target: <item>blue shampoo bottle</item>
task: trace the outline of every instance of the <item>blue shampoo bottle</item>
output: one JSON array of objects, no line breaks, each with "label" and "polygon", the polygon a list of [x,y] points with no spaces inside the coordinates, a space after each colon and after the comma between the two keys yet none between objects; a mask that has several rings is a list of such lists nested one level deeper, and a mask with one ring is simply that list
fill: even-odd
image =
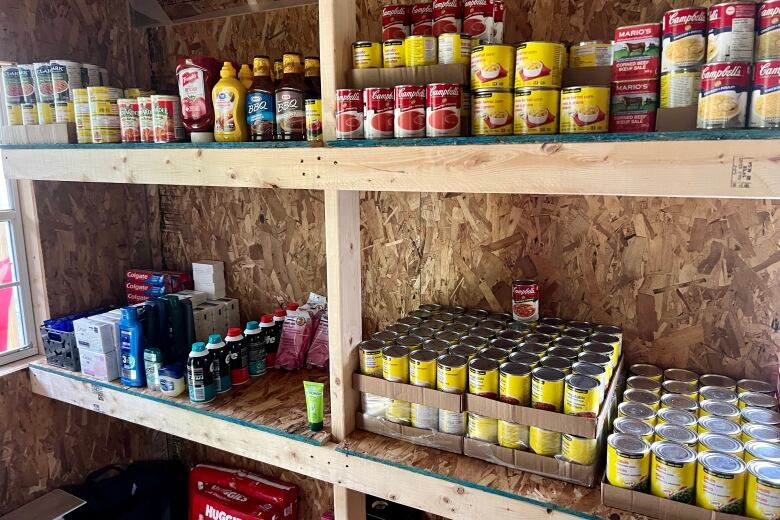
[{"label": "blue shampoo bottle", "polygon": [[121,371],[121,380],[124,385],[132,387],[142,387],[146,385],[143,351],[145,347],[143,327],[135,307],[123,307],[121,311],[121,318],[118,323],[120,331],[121,358],[122,362]]}]

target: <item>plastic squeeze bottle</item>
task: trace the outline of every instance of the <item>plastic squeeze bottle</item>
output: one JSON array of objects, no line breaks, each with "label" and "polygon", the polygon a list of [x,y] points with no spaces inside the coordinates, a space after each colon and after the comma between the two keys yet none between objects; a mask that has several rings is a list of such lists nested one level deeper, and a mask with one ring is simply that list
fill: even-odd
[{"label": "plastic squeeze bottle", "polygon": [[118,323],[119,327],[121,352],[121,380],[124,385],[131,387],[144,387],[146,382],[143,353],[144,349],[144,341],[143,328],[135,307],[123,307],[121,311],[121,318]]},{"label": "plastic squeeze bottle", "polygon": [[218,142],[239,142],[248,140],[248,130],[246,122],[246,88],[236,77],[236,71],[231,62],[225,61],[220,72],[221,79],[216,84],[212,92],[213,105],[215,114],[214,139]]},{"label": "plastic squeeze bottle", "polygon": [[239,81],[244,85],[245,89],[249,89],[252,83],[253,79],[253,73],[248,64],[242,64],[238,74]]}]

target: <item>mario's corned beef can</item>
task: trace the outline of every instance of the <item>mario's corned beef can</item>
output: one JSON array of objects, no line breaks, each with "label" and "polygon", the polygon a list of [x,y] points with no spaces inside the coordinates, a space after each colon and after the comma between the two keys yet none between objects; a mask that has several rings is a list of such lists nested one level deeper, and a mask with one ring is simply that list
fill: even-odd
[{"label": "mario's corned beef can", "polygon": [[494,19],[494,0],[464,0],[463,13],[463,31],[472,36],[472,40],[478,40],[482,43],[492,43]]},{"label": "mario's corned beef can", "polygon": [[383,29],[382,36],[383,40],[402,39],[410,35],[410,10],[409,6],[403,5],[390,5],[382,7],[382,23]]},{"label": "mario's corned beef can", "polygon": [[336,94],[336,135],[337,139],[347,140],[352,139],[360,139],[364,138],[364,129],[363,125],[364,115],[363,92],[359,89],[337,89]]},{"label": "mario's corned beef can", "polygon": [[445,137],[460,136],[461,130],[462,91],[460,84],[444,83],[433,83],[426,86],[426,137]]},{"label": "mario's corned beef can", "polygon": [[506,9],[504,0],[493,0],[493,31],[491,43],[503,43],[504,33],[505,9]]},{"label": "mario's corned beef can", "polygon": [[734,62],[741,61],[752,61],[754,48],[754,34],[756,11],[756,3],[744,1],[723,3],[714,5],[709,8],[708,21],[707,63],[730,61]]},{"label": "mario's corned beef can", "polygon": [[609,132],[651,132],[655,130],[656,111],[658,102],[658,81],[654,79],[612,82]]},{"label": "mario's corned beef can", "polygon": [[413,4],[411,7],[411,35],[419,35],[428,36],[433,34],[433,4],[430,2],[423,2],[421,3]]},{"label": "mario's corned beef can", "polygon": [[364,124],[365,139],[385,139],[394,137],[393,125],[394,113],[394,92],[393,88],[367,88],[363,90],[364,109],[365,113]]},{"label": "mario's corned beef can", "polygon": [[751,64],[747,62],[722,62],[720,63],[708,63],[702,69],[698,108],[697,127],[701,129],[724,128],[744,128],[746,123],[746,116],[751,80]]},{"label": "mario's corned beef can", "polygon": [[395,87],[394,92],[394,134],[396,138],[425,137],[426,122],[426,87],[413,85],[400,85]]},{"label": "mario's corned beef can", "polygon": [[612,81],[621,81],[658,78],[660,68],[661,23],[649,23],[616,28],[612,50]]},{"label": "mario's corned beef can", "polygon": [[451,33],[458,33],[462,32],[462,7],[461,0],[433,0],[433,35],[438,37],[440,34]]}]

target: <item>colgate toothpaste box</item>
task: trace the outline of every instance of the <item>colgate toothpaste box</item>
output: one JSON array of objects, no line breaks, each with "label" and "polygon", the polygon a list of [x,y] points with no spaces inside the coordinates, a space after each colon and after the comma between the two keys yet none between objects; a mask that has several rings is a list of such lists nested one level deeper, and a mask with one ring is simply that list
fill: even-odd
[{"label": "colgate toothpaste box", "polygon": [[145,295],[132,293],[126,293],[127,301],[129,305],[139,304],[148,301],[154,297]]},{"label": "colgate toothpaste box", "polygon": [[139,282],[127,281],[125,284],[126,294],[134,294],[155,297],[159,297],[169,293],[167,286],[157,286]]},{"label": "colgate toothpaste box", "polygon": [[254,498],[235,490],[216,484],[199,482],[195,488],[191,490],[190,499],[190,520],[281,520],[282,517],[277,507],[265,501]]},{"label": "colgate toothpaste box", "polygon": [[126,281],[145,284],[158,287],[164,287],[168,289],[167,293],[176,292],[193,288],[193,282],[191,277],[188,273],[175,271],[157,271],[138,269],[131,269],[126,272]]}]

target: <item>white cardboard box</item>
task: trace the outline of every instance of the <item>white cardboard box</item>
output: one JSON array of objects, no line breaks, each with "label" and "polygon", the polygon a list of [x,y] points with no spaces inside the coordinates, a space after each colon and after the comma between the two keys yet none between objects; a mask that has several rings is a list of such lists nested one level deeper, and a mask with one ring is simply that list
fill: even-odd
[{"label": "white cardboard box", "polygon": [[116,350],[117,346],[115,339],[115,331],[114,326],[110,323],[93,319],[90,317],[80,319],[73,321],[74,333],[79,348],[89,350],[95,352],[112,352]]},{"label": "white cardboard box", "polygon": [[200,291],[206,293],[208,297],[208,300],[214,300],[225,297],[226,291],[224,283],[220,284],[215,284],[199,282],[198,280],[195,280],[194,285],[196,291]]},{"label": "white cardboard box", "polygon": [[200,275],[205,275],[205,277],[213,278],[214,275],[224,276],[224,264],[222,261],[208,260],[200,260],[196,262],[193,262],[192,266],[193,274],[193,278],[196,278]]},{"label": "white cardboard box", "polygon": [[116,353],[115,351],[107,352],[95,352],[79,347],[79,352],[81,363],[81,373],[107,381],[111,381],[119,378],[119,372]]}]

